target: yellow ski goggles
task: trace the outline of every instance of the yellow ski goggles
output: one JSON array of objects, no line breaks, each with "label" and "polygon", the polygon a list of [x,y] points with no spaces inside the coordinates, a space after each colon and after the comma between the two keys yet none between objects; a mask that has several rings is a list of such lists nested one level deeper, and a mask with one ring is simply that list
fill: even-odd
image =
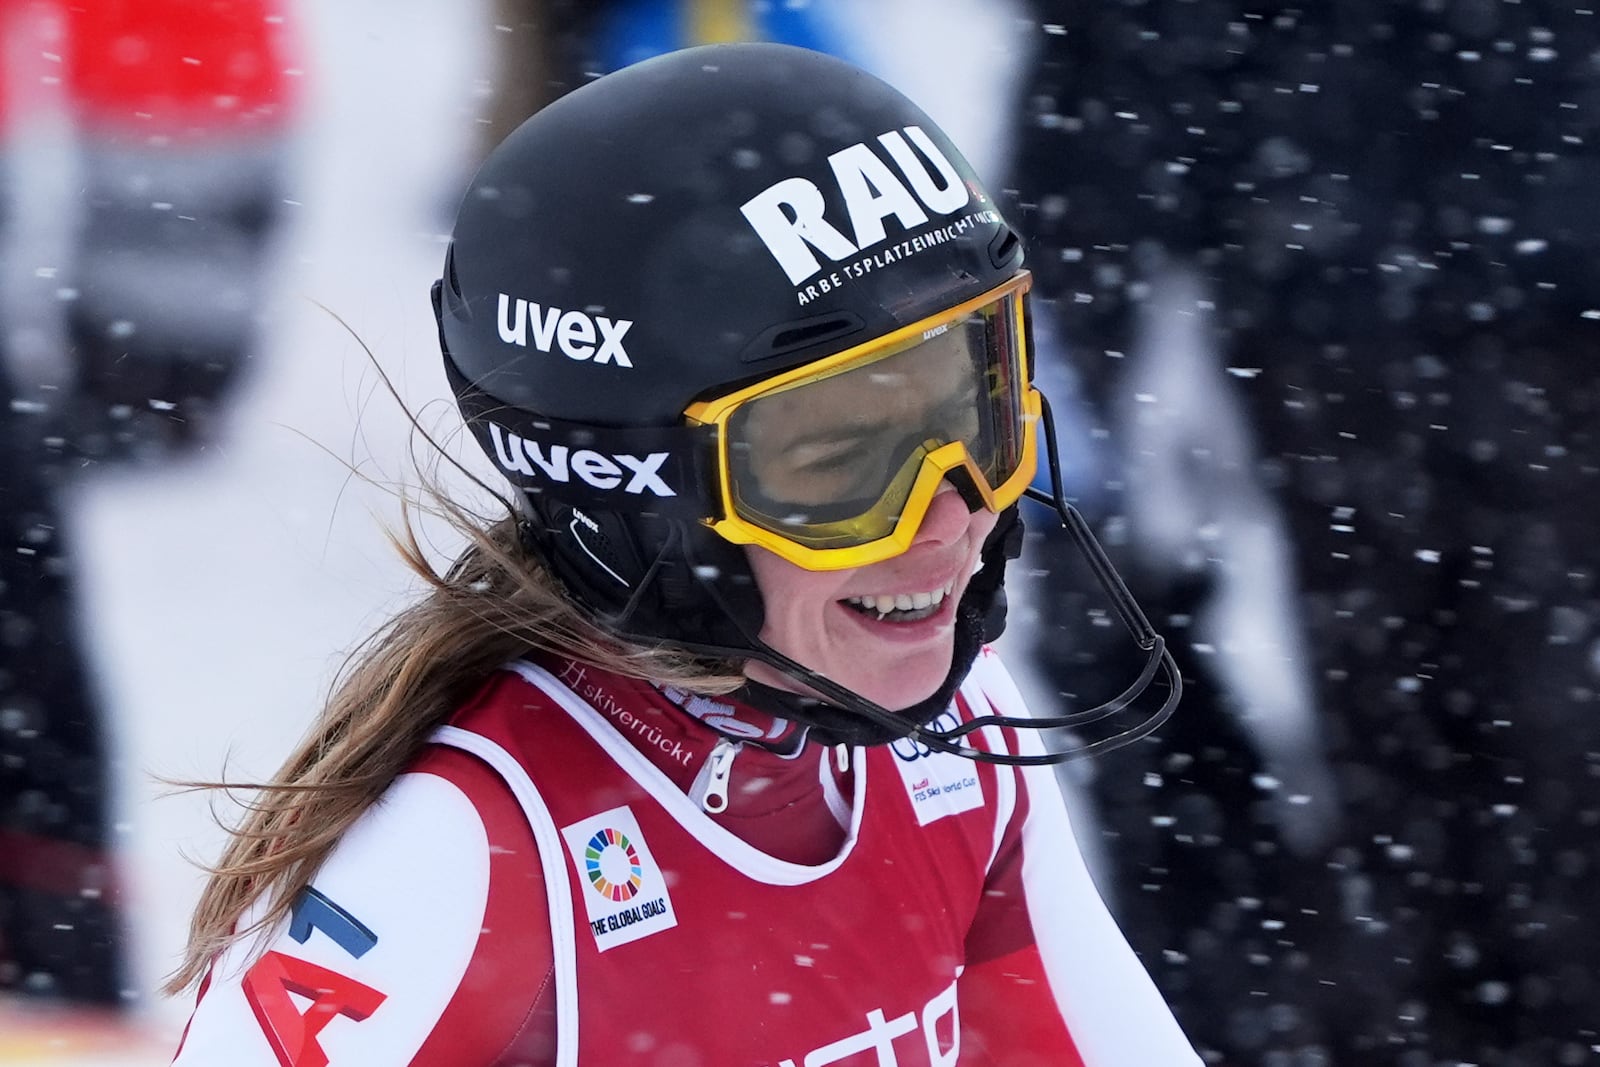
[{"label": "yellow ski goggles", "polygon": [[759,545],[808,570],[834,570],[868,565],[894,556],[909,548],[941,483],[952,475],[971,503],[997,513],[1017,501],[1035,474],[1040,397],[1030,380],[1024,311],[1031,275],[1023,271],[1005,284],[970,301],[869,342],[687,409],[690,425],[714,428],[721,517],[705,521],[722,537],[733,543]]}]

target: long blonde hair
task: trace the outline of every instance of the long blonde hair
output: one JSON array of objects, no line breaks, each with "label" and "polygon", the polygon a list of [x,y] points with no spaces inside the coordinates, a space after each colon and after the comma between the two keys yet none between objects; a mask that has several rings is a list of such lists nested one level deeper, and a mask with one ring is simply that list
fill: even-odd
[{"label": "long blonde hair", "polygon": [[[253,792],[217,864],[206,868],[211,875],[193,915],[183,961],[163,987],[164,994],[178,994],[195,984],[215,957],[236,941],[280,923],[345,832],[414,760],[431,734],[496,668],[534,649],[568,655],[618,673],[710,694],[731,691],[744,681],[733,664],[709,664],[670,649],[623,643],[605,634],[559,592],[549,573],[521,544],[517,516],[508,503],[505,518],[488,522],[435,492],[436,511],[467,538],[467,548],[442,574],[431,564],[409,516],[392,540],[403,559],[427,584],[427,592],[353,651],[310,733],[270,781],[256,784],[198,783],[206,788]],[[270,904],[256,921],[241,929],[243,913],[264,896]]]}]

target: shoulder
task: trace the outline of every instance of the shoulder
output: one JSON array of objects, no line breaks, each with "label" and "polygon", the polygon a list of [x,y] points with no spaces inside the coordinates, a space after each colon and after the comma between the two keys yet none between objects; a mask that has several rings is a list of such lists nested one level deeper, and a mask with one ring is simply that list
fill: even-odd
[{"label": "shoulder", "polygon": [[450,716],[449,722],[453,725],[470,727],[477,723],[491,720],[503,714],[523,712],[532,707],[544,707],[554,704],[554,699],[534,679],[551,676],[541,666],[524,662],[514,662],[492,672]]},{"label": "shoulder", "polygon": [[[515,800],[493,771],[465,753],[430,747],[349,830],[294,905],[289,921],[260,939],[246,938],[216,962],[176,1064],[221,1062],[276,1067],[284,1035],[316,1029],[316,1041],[333,1062],[411,1063],[441,1029],[498,1031],[499,1040],[527,1014],[532,994],[520,1004],[484,1004],[471,1020],[459,1017],[480,972],[504,972],[495,960],[525,954],[549,937],[543,910],[526,909],[529,887],[541,896],[539,856]],[[496,924],[510,897],[522,901],[521,923]],[[518,1022],[492,1018],[503,1006]],[[315,1010],[290,994],[314,998]]]}]

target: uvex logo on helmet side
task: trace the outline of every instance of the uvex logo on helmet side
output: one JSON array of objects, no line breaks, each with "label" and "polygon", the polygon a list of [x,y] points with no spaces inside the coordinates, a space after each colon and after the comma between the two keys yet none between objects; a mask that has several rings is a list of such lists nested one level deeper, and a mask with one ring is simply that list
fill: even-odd
[{"label": "uvex logo on helmet side", "polygon": [[[876,143],[895,165],[892,170],[877,150],[865,143],[850,145],[827,158],[847,209],[852,236],[847,236],[824,217],[825,200],[821,190],[809,179],[794,176],[772,185],[742,205],[741,211],[794,284],[802,283],[822,269],[813,248],[839,263],[887,239],[884,220],[892,214],[907,232],[929,221],[928,211],[947,216],[968,205],[972,194],[950,161],[921,127],[913,125],[877,136]],[[937,172],[931,174],[923,159]]]},{"label": "uvex logo on helmet side", "polygon": [[502,342],[526,347],[530,334],[534,347],[548,354],[556,346],[571,360],[611,363],[630,370],[633,366],[622,344],[623,337],[634,324],[632,320],[612,319],[578,310],[569,311],[554,307],[546,307],[502,292],[498,294],[498,330]]}]

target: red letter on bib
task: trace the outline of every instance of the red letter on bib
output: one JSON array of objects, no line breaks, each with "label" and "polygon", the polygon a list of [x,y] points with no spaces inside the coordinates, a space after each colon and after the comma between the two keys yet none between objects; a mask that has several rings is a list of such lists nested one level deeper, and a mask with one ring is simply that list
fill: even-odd
[{"label": "red letter on bib", "polygon": [[[386,999],[386,995],[349,978],[309,962],[274,951],[266,953],[245,975],[242,990],[282,1067],[326,1067],[329,1059],[317,1040],[322,1029],[338,1014],[360,1021],[371,1015]],[[303,1014],[290,997],[291,992],[313,1001]]]}]

